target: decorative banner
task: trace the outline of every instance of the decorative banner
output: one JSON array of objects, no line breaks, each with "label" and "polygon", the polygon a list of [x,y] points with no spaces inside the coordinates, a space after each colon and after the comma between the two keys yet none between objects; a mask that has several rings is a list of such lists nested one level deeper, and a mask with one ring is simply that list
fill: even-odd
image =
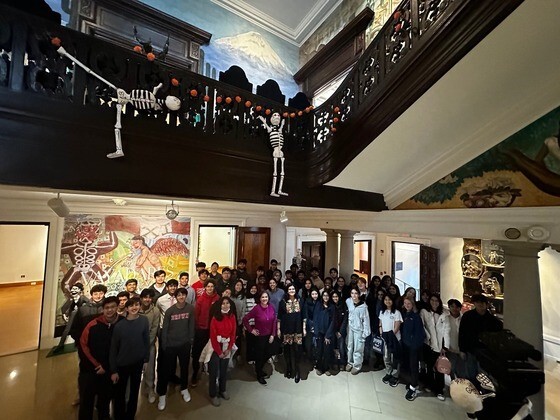
[{"label": "decorative banner", "polygon": [[70,289],[77,283],[83,284],[85,296],[89,297],[89,290],[96,284],[104,284],[108,290],[108,295],[114,295],[123,290],[126,280],[133,278],[138,280],[138,291],[150,286],[154,281],[154,272],[161,269],[166,271],[167,279],[177,278],[180,272],[189,270],[190,240],[190,218],[179,218],[172,220],[156,217],[106,216],[77,215],[66,218],[61,248],[61,256],[59,278],[59,290],[57,300],[57,327],[65,324],[60,308],[71,298]]}]

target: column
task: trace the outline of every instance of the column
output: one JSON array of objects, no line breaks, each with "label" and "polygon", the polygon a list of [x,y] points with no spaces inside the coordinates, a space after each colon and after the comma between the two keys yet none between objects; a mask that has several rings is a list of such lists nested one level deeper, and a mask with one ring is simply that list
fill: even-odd
[{"label": "column", "polygon": [[[329,272],[330,268],[335,267],[339,271],[339,236],[338,232],[333,229],[320,229],[326,233],[325,258],[325,270],[324,277],[327,277]],[[335,281],[337,279],[332,279]]]},{"label": "column", "polygon": [[[539,243],[492,241],[504,249],[505,257],[504,282],[504,327],[511,330],[516,336],[532,345],[539,351],[543,352],[543,332],[540,281],[538,265],[538,253],[545,248],[545,244]],[[540,392],[529,397],[533,404],[533,419],[545,419],[544,385]],[[530,359],[531,363],[543,369],[543,361],[537,362]]]},{"label": "column", "polygon": [[358,232],[354,231],[339,231],[340,235],[340,265],[339,274],[345,278],[348,285],[351,274],[354,272],[354,235]]}]

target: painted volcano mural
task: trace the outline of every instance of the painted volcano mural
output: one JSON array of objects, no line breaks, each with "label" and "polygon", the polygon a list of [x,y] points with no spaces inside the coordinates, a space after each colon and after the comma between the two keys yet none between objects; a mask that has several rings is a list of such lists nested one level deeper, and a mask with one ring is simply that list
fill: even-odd
[{"label": "painted volcano mural", "polygon": [[560,206],[560,106],[539,119],[440,180],[400,205],[397,209],[477,208],[508,207]]}]

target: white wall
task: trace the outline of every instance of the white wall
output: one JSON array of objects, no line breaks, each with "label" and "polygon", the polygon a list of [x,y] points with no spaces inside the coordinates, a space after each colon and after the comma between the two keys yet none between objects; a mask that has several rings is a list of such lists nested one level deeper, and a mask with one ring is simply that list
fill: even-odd
[{"label": "white wall", "polygon": [[559,279],[560,267],[560,253],[549,247],[539,253],[539,273],[541,285],[541,294],[543,317],[544,353],[560,361],[560,307],[558,303],[558,296],[560,296],[560,283]]},{"label": "white wall", "polygon": [[461,260],[463,253],[463,238],[436,237],[431,237],[431,247],[439,249],[440,267],[440,292],[444,305],[449,299],[454,298],[462,302],[463,294],[463,280],[461,266]]},{"label": "white wall", "polygon": [[0,227],[0,267],[2,267],[0,278],[0,283],[4,284],[9,283],[13,283],[39,281],[43,281],[45,272],[45,264],[48,230],[48,226],[42,225],[26,225],[2,224]]}]

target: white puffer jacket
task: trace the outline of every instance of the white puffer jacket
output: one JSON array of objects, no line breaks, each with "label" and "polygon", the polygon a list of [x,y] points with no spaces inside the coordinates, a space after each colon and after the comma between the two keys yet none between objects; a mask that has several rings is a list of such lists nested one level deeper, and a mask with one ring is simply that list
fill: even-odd
[{"label": "white puffer jacket", "polygon": [[441,352],[443,346],[448,347],[450,342],[450,324],[448,314],[444,313],[440,315],[434,312],[422,309],[420,313],[421,318],[424,325],[425,333],[426,334],[425,343],[430,346],[434,352]]}]

